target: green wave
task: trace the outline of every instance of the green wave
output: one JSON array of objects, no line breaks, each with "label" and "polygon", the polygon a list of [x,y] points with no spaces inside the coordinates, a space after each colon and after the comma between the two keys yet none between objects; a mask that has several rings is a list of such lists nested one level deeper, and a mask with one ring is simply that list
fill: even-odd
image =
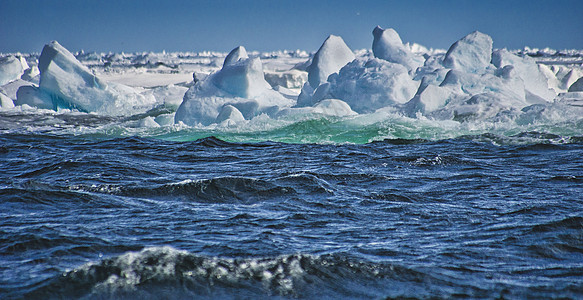
[{"label": "green wave", "polygon": [[[440,140],[456,138],[487,135],[503,137],[495,141],[526,143],[555,142],[569,142],[571,137],[578,137],[583,136],[583,120],[549,124],[517,125],[513,122],[505,123],[461,123],[454,121],[440,121],[410,118],[393,114],[372,114],[345,118],[321,116],[295,120],[275,120],[267,118],[251,121],[241,126],[233,128],[201,128],[189,127],[185,128],[157,129],[143,134],[150,137],[174,141],[192,141],[211,136],[230,142],[263,142],[268,141],[288,143],[299,143],[340,144],[344,143],[363,144],[390,139],[421,140]],[[526,139],[524,133],[537,132],[542,134],[529,135]]]},{"label": "green wave", "polygon": [[[433,120],[422,117],[410,118],[391,111],[379,111],[374,113],[345,117],[334,117],[314,114],[276,119],[265,116],[259,116],[230,127],[217,125],[202,127],[173,124],[172,111],[160,110],[155,113],[122,118],[114,118],[76,112],[51,112],[38,110],[0,112],[0,132],[12,132],[79,136],[97,140],[136,136],[173,141],[192,141],[212,136],[228,142],[246,143],[265,142],[336,144],[350,143],[355,144],[363,144],[385,140],[424,140],[435,141],[462,137],[467,138],[478,137],[479,141],[494,135],[493,143],[566,143],[581,139],[583,135],[583,117],[566,117],[559,114],[559,118],[524,124],[511,121],[493,123],[483,121],[461,122],[450,120]],[[160,126],[153,120],[159,117],[166,120],[168,125]]]}]

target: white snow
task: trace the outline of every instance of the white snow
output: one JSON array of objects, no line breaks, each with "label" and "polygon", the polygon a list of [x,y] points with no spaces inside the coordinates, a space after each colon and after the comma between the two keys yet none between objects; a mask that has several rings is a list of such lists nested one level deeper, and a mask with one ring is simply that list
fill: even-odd
[{"label": "white snow", "polygon": [[345,102],[341,100],[337,99],[326,99],[317,103],[314,107],[314,113],[318,113],[326,115],[335,116],[345,116],[356,115],[357,113],[353,111],[349,105]]},{"label": "white snow", "polygon": [[245,120],[244,116],[242,114],[238,109],[231,105],[226,105],[221,108],[220,112],[215,121],[215,123],[231,125]]},{"label": "white snow", "polygon": [[291,70],[283,71],[265,71],[265,79],[272,87],[281,86],[285,88],[291,89],[295,89],[300,90],[309,77],[307,72],[295,69]]},{"label": "white snow", "polygon": [[181,86],[177,86],[173,84],[152,88],[150,90],[143,93],[145,95],[151,94],[155,98],[157,103],[164,104],[166,106],[173,107],[177,108],[182,102],[184,95],[188,89],[188,88]]},{"label": "white snow", "polygon": [[448,89],[442,88],[435,85],[428,85],[423,89],[420,88],[416,95],[405,105],[407,114],[412,116],[419,112],[426,114],[437,110],[438,109],[442,108],[446,105],[453,95],[452,91]]},{"label": "white snow", "polygon": [[260,58],[245,58],[229,64],[224,64],[223,68],[212,76],[212,80],[215,85],[221,89],[237,97],[248,98],[259,96],[271,87],[264,78],[263,70]]}]

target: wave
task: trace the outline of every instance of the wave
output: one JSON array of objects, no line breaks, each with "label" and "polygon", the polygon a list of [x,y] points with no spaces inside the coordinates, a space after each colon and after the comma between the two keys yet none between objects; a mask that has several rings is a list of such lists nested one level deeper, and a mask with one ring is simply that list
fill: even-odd
[{"label": "wave", "polygon": [[549,222],[545,224],[535,225],[532,229],[533,232],[547,232],[551,231],[564,232],[571,229],[576,230],[583,230],[583,217],[574,216],[572,217],[568,217],[564,219]]},{"label": "wave", "polygon": [[[233,176],[227,176],[208,179],[188,180],[173,183],[161,184],[147,184],[136,186],[129,186],[114,184],[78,184],[59,188],[65,191],[57,190],[56,187],[48,186],[38,191],[38,193],[51,193],[56,202],[64,201],[79,202],[85,198],[93,199],[92,194],[107,194],[118,197],[159,200],[188,201],[203,203],[230,203],[249,204],[264,201],[275,201],[283,197],[291,197],[298,194],[293,185],[277,184],[273,182],[259,179]],[[15,197],[21,202],[25,202],[29,198],[33,201],[37,201],[34,195],[36,191],[22,190],[24,194],[33,193],[32,197]],[[15,194],[13,187],[5,190],[0,189],[0,196],[4,193],[10,196]],[[118,201],[108,198],[108,203],[129,202],[122,200]],[[104,205],[99,201],[90,201],[96,205]]]},{"label": "wave", "polygon": [[[221,141],[231,143],[251,143],[274,142],[308,144],[312,143],[325,144],[341,144],[345,143],[362,144],[387,141],[398,144],[461,138],[467,138],[504,145],[508,143],[580,143],[583,139],[583,120],[579,119],[557,117],[553,119],[522,124],[512,120],[495,122],[480,121],[460,122],[449,120],[434,120],[421,117],[411,118],[394,112],[381,110],[374,113],[345,117],[322,116],[317,114],[300,117],[292,117],[276,119],[261,115],[236,126],[187,126],[170,122],[173,118],[173,112],[167,108],[160,108],[146,114],[124,117],[108,117],[72,111],[63,111],[57,112],[38,109],[21,109],[0,111],[0,133],[43,134],[77,136],[98,140],[136,136],[182,142],[200,140],[212,136]],[[153,125],[154,119],[164,119],[166,123]]]},{"label": "wave", "polygon": [[[183,298],[193,297],[214,298],[255,298],[259,297],[328,298],[363,298],[396,297],[412,292],[400,287],[403,282],[422,282],[429,280],[431,276],[412,269],[390,264],[374,263],[356,259],[340,254],[319,255],[299,254],[284,255],[270,258],[226,258],[202,256],[179,250],[167,246],[146,248],[139,252],[131,252],[118,256],[87,264],[49,280],[45,285],[27,294],[26,298],[81,298],[90,299],[113,298],[156,298],[160,297]],[[430,294],[430,291],[417,290],[418,295]]]},{"label": "wave", "polygon": [[[33,287],[25,294],[24,298],[145,299],[170,298],[238,299],[245,298],[355,299],[449,298],[543,297],[549,294],[571,296],[579,294],[577,284],[570,283],[553,286],[527,285],[513,282],[476,280],[475,274],[481,274],[481,268],[467,267],[444,269],[411,266],[407,267],[387,262],[374,262],[340,253],[316,255],[308,254],[290,254],[273,257],[247,258],[229,258],[194,254],[167,246],[146,248],[139,252],[131,252],[87,264],[58,275]],[[554,270],[563,273],[566,277],[575,276],[580,270]],[[513,271],[528,274],[537,270],[530,268]],[[492,275],[482,274],[486,278],[492,279]]]},{"label": "wave", "polygon": [[296,194],[293,188],[277,185],[268,181],[250,178],[238,177],[229,177],[231,176],[200,180],[187,180],[176,183],[165,184],[153,187],[122,188],[119,194],[126,196],[137,197],[146,197],[150,198],[169,197],[173,199],[180,199],[188,201],[219,203],[253,203],[259,201],[273,200],[278,197]]}]

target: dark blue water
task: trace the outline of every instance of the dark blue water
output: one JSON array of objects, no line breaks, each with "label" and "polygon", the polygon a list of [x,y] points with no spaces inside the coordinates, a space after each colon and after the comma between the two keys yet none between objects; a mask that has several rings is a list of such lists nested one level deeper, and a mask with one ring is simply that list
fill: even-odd
[{"label": "dark blue water", "polygon": [[[194,298],[401,298],[583,298],[583,139],[574,137],[561,144],[545,143],[557,137],[532,132],[504,138],[488,134],[435,141],[398,139],[362,144],[339,144],[231,143],[210,137],[190,142],[175,142],[146,138],[116,138],[45,134],[5,133],[0,135],[0,298],[54,298],[121,299]],[[508,143],[504,141],[535,136],[537,143]]]}]

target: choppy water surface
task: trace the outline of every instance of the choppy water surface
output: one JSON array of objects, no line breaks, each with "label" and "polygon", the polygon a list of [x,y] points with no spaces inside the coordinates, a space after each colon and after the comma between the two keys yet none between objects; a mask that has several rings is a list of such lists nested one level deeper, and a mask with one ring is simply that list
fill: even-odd
[{"label": "choppy water surface", "polygon": [[[4,114],[0,142],[0,298],[220,298],[294,297],[301,298],[386,298],[399,297],[540,298],[583,298],[583,138],[567,132],[577,126],[509,134],[489,133],[450,135],[447,126],[439,126],[442,137],[433,140],[434,131],[428,126],[423,137],[411,137],[403,124],[361,126],[362,131],[344,130],[333,120],[317,120],[297,122],[260,135],[232,132],[201,138],[213,132],[155,130],[147,137],[123,137],[129,130],[98,127],[112,121],[95,117],[90,123],[98,130],[85,126],[86,134],[77,134],[76,116],[56,117],[30,116],[38,126],[32,131],[10,128],[11,116]],[[293,144],[255,140],[285,141],[292,131],[298,133]],[[307,127],[320,128],[321,136],[309,136]]]}]

